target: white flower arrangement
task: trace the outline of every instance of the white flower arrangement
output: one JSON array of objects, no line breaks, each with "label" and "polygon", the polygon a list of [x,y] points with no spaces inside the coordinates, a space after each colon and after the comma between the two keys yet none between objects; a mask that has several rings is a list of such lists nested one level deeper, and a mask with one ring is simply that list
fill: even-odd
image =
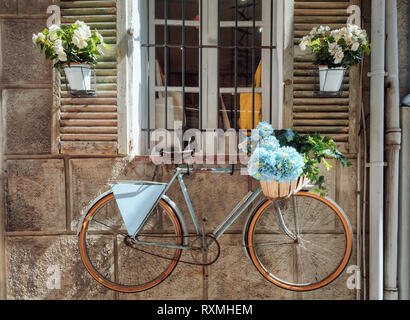
[{"label": "white flower arrangement", "polygon": [[332,30],[327,26],[318,26],[312,29],[310,33],[302,38],[299,45],[300,49],[303,51],[310,47],[315,55],[314,65],[326,65],[330,67],[345,67],[347,68],[359,64],[362,60],[364,53],[370,54],[370,46],[366,30],[362,29],[358,26],[349,24],[345,27],[336,30]]},{"label": "white flower arrangement", "polygon": [[89,26],[85,23],[81,21],[76,21],[75,23],[63,28],[56,25],[53,25],[37,34],[33,34],[33,43],[40,48],[40,52],[45,54],[46,58],[55,61],[54,66],[59,70],[63,64],[80,63],[95,65],[99,56],[104,54],[103,48],[110,49],[105,43],[101,34],[97,31],[92,32]]}]

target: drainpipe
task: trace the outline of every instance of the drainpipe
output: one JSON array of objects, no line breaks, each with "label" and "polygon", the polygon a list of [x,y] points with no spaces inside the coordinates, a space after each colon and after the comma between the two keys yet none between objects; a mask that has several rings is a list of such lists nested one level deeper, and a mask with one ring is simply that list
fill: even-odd
[{"label": "drainpipe", "polygon": [[397,0],[388,0],[386,3],[386,32],[387,36],[386,45],[386,70],[388,74],[387,82],[386,103],[386,117],[385,152],[388,165],[386,169],[385,184],[386,199],[385,208],[385,249],[384,272],[384,300],[398,300],[397,280],[398,262],[398,218],[399,196],[399,162],[401,138],[400,119],[399,75],[398,58],[397,4]]},{"label": "drainpipe", "polygon": [[370,103],[370,161],[369,212],[369,297],[372,300],[383,300],[383,201],[384,197],[383,192],[384,147],[384,88],[385,66],[385,0],[372,0],[372,8],[371,19],[372,23],[371,38],[372,43],[370,83],[371,94]]},{"label": "drainpipe", "polygon": [[401,111],[402,139],[402,147],[400,157],[400,189],[399,216],[399,262],[398,274],[399,300],[410,300],[410,199],[409,195],[410,185],[410,149],[409,145],[410,141],[410,106],[402,106]]}]

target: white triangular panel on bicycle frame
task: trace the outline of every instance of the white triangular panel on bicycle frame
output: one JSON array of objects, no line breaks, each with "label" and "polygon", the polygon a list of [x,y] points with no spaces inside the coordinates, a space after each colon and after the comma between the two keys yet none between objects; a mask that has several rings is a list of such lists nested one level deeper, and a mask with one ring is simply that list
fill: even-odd
[{"label": "white triangular panel on bicycle frame", "polygon": [[112,190],[128,233],[131,236],[135,236],[144,223],[149,217],[151,210],[161,196],[166,187],[166,184],[147,182],[118,182],[116,183],[110,184]]}]

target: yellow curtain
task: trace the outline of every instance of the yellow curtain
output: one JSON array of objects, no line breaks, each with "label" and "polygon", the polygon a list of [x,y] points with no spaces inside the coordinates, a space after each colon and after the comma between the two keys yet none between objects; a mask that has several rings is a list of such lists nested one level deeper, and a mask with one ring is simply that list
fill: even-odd
[{"label": "yellow curtain", "polygon": [[[240,129],[250,130],[254,128],[252,125],[253,100],[253,93],[240,93],[240,112],[239,125]],[[260,123],[262,118],[261,111],[262,101],[261,94],[255,92],[254,107],[254,123],[255,127]],[[255,75],[255,87],[260,89],[261,85],[261,61],[260,61],[257,69]]]}]

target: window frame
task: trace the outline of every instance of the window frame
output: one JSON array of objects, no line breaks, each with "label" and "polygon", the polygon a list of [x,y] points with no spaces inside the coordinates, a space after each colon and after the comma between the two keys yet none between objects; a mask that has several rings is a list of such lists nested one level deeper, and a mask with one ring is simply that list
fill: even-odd
[{"label": "window frame", "polygon": [[[143,130],[143,122],[148,118],[150,129],[155,128],[155,93],[155,68],[149,68],[153,55],[155,58],[155,47],[149,47],[150,55],[145,54],[147,50],[141,45],[145,43],[151,43],[155,34],[155,8],[151,4],[147,9],[147,0],[118,0],[117,4],[118,72],[118,153],[131,156],[146,155],[149,150],[147,133]],[[271,103],[262,103],[262,121],[269,121],[276,129],[282,129],[284,116],[283,103],[284,88],[283,73],[283,48],[284,20],[284,0],[263,0],[268,6],[268,10],[262,10],[262,27],[270,31],[262,33],[262,46],[273,45],[277,48],[270,50],[262,50],[261,59],[268,68],[262,68],[262,88],[254,90],[254,92],[262,91],[262,101],[271,101]],[[218,129],[218,113],[219,99],[217,94],[218,102],[213,104],[213,108],[202,107],[202,130],[210,129],[214,130]],[[218,0],[200,0],[202,6]],[[149,23],[149,29],[147,33],[147,17],[154,17],[154,21]],[[218,93],[226,92],[227,88],[219,88]],[[270,22],[270,15],[274,23],[276,17],[276,24]],[[149,83],[145,82],[145,77],[149,77]],[[147,105],[150,105],[148,116]],[[199,86],[204,79],[203,74]],[[146,92],[151,91],[148,98]],[[271,68],[273,76],[269,75]],[[268,86],[263,86],[263,83],[268,83]],[[239,88],[238,93],[243,90]],[[145,13],[149,10],[149,14]]]}]

